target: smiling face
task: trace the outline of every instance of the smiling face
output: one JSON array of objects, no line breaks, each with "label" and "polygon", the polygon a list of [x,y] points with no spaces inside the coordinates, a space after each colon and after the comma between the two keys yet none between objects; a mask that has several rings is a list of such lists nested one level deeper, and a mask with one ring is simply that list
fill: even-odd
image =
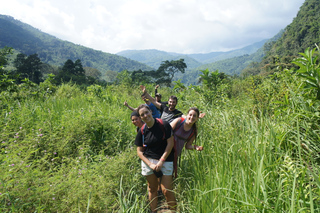
[{"label": "smiling face", "polygon": [[143,122],[144,121],[145,123],[149,123],[153,121],[152,113],[150,109],[146,107],[141,107],[139,110],[139,114]]},{"label": "smiling face", "polygon": [[171,99],[171,97],[168,102],[169,108],[170,112],[171,111],[175,110],[176,104],[177,106],[177,101],[175,99]]},{"label": "smiling face", "polygon": [[189,110],[189,111],[186,118],[186,122],[190,124],[194,124],[199,118],[199,115],[197,111],[195,110]]},{"label": "smiling face", "polygon": [[143,124],[143,123],[140,117],[136,116],[132,116],[131,119],[133,124],[138,127],[141,128]]},{"label": "smiling face", "polygon": [[142,100],[146,102],[146,104],[149,100],[144,96],[141,96]]}]

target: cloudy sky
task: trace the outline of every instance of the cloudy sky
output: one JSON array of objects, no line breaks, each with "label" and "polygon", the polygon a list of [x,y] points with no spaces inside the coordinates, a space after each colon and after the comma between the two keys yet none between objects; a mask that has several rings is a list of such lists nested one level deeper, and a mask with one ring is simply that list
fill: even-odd
[{"label": "cloudy sky", "polygon": [[169,52],[186,53],[206,53],[218,51],[226,51],[240,48],[272,37],[291,23],[305,0],[8,0],[2,2],[0,8],[0,14],[9,15],[42,31],[68,41],[98,50],[110,53],[115,53],[125,50],[133,50],[156,49]]}]

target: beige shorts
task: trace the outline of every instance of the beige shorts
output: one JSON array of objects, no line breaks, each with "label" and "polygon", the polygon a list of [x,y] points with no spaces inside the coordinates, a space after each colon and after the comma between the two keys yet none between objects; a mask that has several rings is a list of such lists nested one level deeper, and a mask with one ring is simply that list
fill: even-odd
[{"label": "beige shorts", "polygon": [[[163,166],[162,166],[161,170],[163,173],[163,175],[172,175],[173,173],[173,162],[171,161],[169,162],[164,162]],[[145,176],[147,176],[153,174],[153,170],[143,161],[141,159],[141,167],[142,171],[141,174]],[[158,162],[159,161],[154,159],[148,158],[151,163],[157,164]]]}]

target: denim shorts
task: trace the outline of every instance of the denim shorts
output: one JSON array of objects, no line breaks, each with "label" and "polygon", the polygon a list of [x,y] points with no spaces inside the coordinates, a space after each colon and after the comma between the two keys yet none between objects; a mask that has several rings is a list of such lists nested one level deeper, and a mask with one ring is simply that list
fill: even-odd
[{"label": "denim shorts", "polygon": [[[163,173],[163,175],[172,175],[173,173],[173,163],[172,161],[166,162],[168,161],[165,161],[162,166],[161,170]],[[141,174],[145,176],[147,176],[153,174],[153,170],[143,161],[141,159],[141,167],[142,171]],[[157,164],[158,162],[159,161],[154,159],[148,158],[151,163]]]}]

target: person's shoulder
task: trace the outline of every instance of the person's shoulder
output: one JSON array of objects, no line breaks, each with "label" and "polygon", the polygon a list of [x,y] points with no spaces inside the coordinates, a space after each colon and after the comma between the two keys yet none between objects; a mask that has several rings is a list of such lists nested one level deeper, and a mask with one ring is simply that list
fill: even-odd
[{"label": "person's shoulder", "polygon": [[171,125],[170,124],[168,121],[164,120],[162,120],[162,121],[164,125],[169,125],[167,124]]},{"label": "person's shoulder", "polygon": [[157,121],[159,122],[155,122],[159,124],[158,125],[168,126],[169,125],[170,127],[170,123],[167,121],[163,119],[159,118],[157,118]]},{"label": "person's shoulder", "polygon": [[178,112],[181,113],[183,112],[177,109]]},{"label": "person's shoulder", "polygon": [[161,108],[165,111],[169,109],[169,107],[165,104],[161,104]]},{"label": "person's shoulder", "polygon": [[163,120],[163,125],[167,132],[168,131],[172,131],[172,128],[169,122],[165,120]]},{"label": "person's shoulder", "polygon": [[181,114],[182,115],[183,114],[180,110],[176,109],[175,108],[174,112],[176,115]]}]

